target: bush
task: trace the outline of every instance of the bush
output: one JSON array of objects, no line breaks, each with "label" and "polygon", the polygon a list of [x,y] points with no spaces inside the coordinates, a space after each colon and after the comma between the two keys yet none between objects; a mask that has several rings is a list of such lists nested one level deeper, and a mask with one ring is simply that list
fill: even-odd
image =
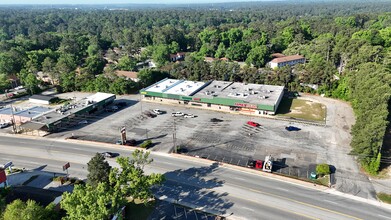
[{"label": "bush", "polygon": [[141,144],[138,146],[142,148],[148,148],[151,144],[152,146],[152,141],[150,140],[146,140],[148,141],[145,141]]},{"label": "bush", "polygon": [[328,164],[318,164],[316,167],[316,171],[318,175],[322,176],[325,175],[330,174],[330,168]]}]

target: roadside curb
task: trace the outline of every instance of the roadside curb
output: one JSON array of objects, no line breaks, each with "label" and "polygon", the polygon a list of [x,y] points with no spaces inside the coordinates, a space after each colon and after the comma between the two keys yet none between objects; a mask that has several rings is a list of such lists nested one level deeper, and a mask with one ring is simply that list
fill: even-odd
[{"label": "roadside curb", "polygon": [[199,158],[188,156],[177,154],[170,154],[171,156],[184,159],[190,159],[197,162],[203,162],[207,164],[219,163],[219,166],[225,167],[229,169],[238,170],[256,175],[259,175],[271,179],[279,181],[312,189],[339,196],[351,199],[357,201],[370,204],[376,206],[384,208],[391,210],[391,204],[384,203],[378,200],[372,200],[352,195],[335,190],[335,189],[320,185],[311,183],[297,179],[287,177],[270,173],[255,170],[243,167],[233,165],[214,161],[202,158]]},{"label": "roadside curb", "polygon": [[247,168],[245,167],[238,166],[220,162],[210,160],[202,158],[198,158],[179,154],[169,154],[175,157],[185,159],[189,159],[190,157],[193,161],[197,161],[199,162],[203,161],[209,164],[218,163],[219,163],[219,166],[225,167],[229,169],[235,170],[239,170],[243,172],[251,173],[252,174],[257,175],[284,182],[309,188],[323,191],[329,189],[328,187],[317,184],[315,184],[297,179],[287,177],[280,175],[275,174]]}]

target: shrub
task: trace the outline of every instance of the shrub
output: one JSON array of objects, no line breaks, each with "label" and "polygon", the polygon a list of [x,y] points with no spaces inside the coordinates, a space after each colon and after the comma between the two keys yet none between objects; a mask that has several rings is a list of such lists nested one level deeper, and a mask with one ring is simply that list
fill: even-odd
[{"label": "shrub", "polygon": [[141,148],[148,148],[151,144],[152,146],[152,141],[150,140],[146,140],[148,141],[145,141],[141,144],[140,145]]},{"label": "shrub", "polygon": [[325,175],[330,174],[330,168],[328,164],[318,164],[316,167],[316,171],[318,175],[322,176]]}]

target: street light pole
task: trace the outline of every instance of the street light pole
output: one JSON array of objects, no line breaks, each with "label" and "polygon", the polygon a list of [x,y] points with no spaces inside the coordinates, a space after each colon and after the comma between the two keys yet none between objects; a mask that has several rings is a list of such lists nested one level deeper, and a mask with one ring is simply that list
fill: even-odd
[{"label": "street light pole", "polygon": [[175,117],[173,117],[173,122],[174,120],[173,127],[173,139],[174,153],[177,153],[176,140],[176,124]]},{"label": "street light pole", "polygon": [[[14,115],[13,106],[11,101],[10,103],[11,112],[12,122],[12,126],[14,134],[18,133],[17,132],[16,125],[16,123]],[[7,100],[8,98],[8,90],[5,90],[5,92],[6,94],[5,93]]]}]

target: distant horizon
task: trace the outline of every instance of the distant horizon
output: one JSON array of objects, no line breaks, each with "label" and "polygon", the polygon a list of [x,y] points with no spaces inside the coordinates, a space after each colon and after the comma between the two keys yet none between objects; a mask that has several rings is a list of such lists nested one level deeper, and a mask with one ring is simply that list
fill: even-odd
[{"label": "distant horizon", "polygon": [[124,4],[122,5],[131,4],[137,4],[141,5],[150,4],[206,4],[223,3],[258,2],[287,1],[285,0],[183,0],[179,2],[174,0],[142,0],[144,1],[136,0],[115,0],[115,2],[108,0],[59,0],[55,1],[51,0],[33,0],[29,1],[23,0],[2,0],[1,5],[115,5]]}]

